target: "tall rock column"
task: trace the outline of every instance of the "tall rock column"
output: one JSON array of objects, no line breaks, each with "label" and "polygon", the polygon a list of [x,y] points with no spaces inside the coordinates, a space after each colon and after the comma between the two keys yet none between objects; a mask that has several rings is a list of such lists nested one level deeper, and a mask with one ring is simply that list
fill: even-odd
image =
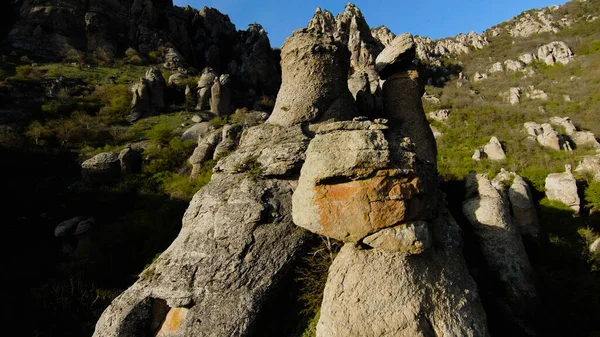
[{"label": "tall rock column", "polygon": [[354,100],[348,88],[347,79],[349,68],[349,53],[347,48],[328,34],[323,34],[314,30],[303,29],[296,31],[285,42],[281,52],[282,83],[273,112],[267,122],[271,124],[286,126],[304,122],[314,122],[328,120],[342,120],[354,117],[357,113]]},{"label": "tall rock column", "polygon": [[423,108],[421,98],[424,89],[417,70],[413,63],[416,51],[414,40],[410,34],[404,34],[396,37],[388,47],[377,57],[376,66],[381,78],[386,81],[383,86],[384,115],[390,122],[390,128],[396,136],[409,137],[416,146],[416,154],[423,160],[435,166],[437,158],[437,151],[435,139],[429,127]]}]

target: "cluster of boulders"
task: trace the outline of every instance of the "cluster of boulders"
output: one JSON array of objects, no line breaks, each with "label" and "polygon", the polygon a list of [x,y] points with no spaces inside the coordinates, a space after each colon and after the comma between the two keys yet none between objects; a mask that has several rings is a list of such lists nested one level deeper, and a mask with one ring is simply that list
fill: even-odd
[{"label": "cluster of boulders", "polygon": [[197,86],[197,102],[196,110],[205,110],[209,109],[214,115],[219,116],[227,115],[233,112],[234,108],[232,100],[232,94],[230,86],[231,77],[227,74],[218,75],[212,68],[205,68],[201,74]]},{"label": "cluster of boulders", "polygon": [[[572,122],[569,117],[551,117],[548,123],[539,124],[534,122],[526,122],[523,127],[528,136],[527,141],[534,143],[538,143],[542,146],[548,148],[558,151],[562,150],[567,151],[572,151],[572,144],[578,147],[600,150],[600,144],[593,133],[589,131],[578,131]],[[560,134],[552,125],[556,126],[562,129]]]},{"label": "cluster of boulders", "polygon": [[502,146],[502,145],[496,136],[492,136],[489,142],[483,147],[479,149],[476,149],[471,159],[478,161],[486,158],[493,161],[501,161],[506,159],[506,155]]},{"label": "cluster of boulders", "polygon": [[54,236],[59,239],[62,245],[62,252],[66,254],[72,254],[78,246],[80,244],[87,239],[87,235],[93,228],[96,222],[96,221],[93,217],[81,216],[77,216],[59,223],[54,230]]},{"label": "cluster of boulders", "polygon": [[467,34],[460,34],[455,37],[437,40],[433,40],[427,37],[415,37],[415,42],[417,45],[417,55],[419,59],[430,63],[439,61],[439,57],[446,57],[457,56],[462,54],[466,54],[472,51],[482,49],[489,44],[489,41],[483,36],[474,32],[471,32]]},{"label": "cluster of boulders", "polygon": [[503,62],[497,62],[488,67],[486,72],[476,72],[473,77],[474,81],[480,81],[489,77],[489,74],[504,72],[504,71],[515,72],[519,71],[526,76],[532,76],[536,73],[533,68],[529,67],[533,62],[539,60],[549,66],[553,66],[557,63],[564,64],[570,63],[574,58],[574,54],[570,47],[563,41],[554,41],[538,48],[537,52],[531,53],[525,53],[520,55],[517,60],[508,59]]},{"label": "cluster of boulders", "polygon": [[600,154],[592,156],[585,156],[578,165],[575,171],[581,173],[590,175],[593,181],[600,181]]},{"label": "cluster of boulders", "polygon": [[534,10],[528,11],[510,20],[502,27],[495,27],[485,32],[491,36],[497,36],[506,32],[513,37],[528,37],[532,35],[548,32],[557,33],[563,28],[571,26],[573,22],[571,18],[567,15],[560,17],[557,16],[557,10],[561,7],[557,6],[550,6],[539,10]]}]

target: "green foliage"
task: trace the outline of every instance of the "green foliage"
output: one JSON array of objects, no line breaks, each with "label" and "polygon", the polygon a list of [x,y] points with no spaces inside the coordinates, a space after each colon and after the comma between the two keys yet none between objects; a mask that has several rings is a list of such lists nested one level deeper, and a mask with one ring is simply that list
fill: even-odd
[{"label": "green foliage", "polygon": [[37,120],[32,122],[31,122],[27,129],[26,134],[28,137],[32,138],[35,144],[37,145],[41,145],[44,143],[44,139],[50,136],[51,135],[51,131],[44,125],[38,121]]},{"label": "green foliage", "polygon": [[600,182],[594,181],[588,187],[585,191],[586,208],[587,207],[597,210],[600,210]]},{"label": "green foliage", "polygon": [[203,173],[198,179],[190,179],[190,177],[186,176],[176,173],[172,173],[163,178],[162,182],[164,191],[168,194],[173,198],[182,200],[186,201],[190,201],[197,191],[201,189],[204,186],[210,181],[210,175],[207,181],[206,177]]},{"label": "green foliage", "polygon": [[209,121],[210,125],[214,126],[215,128],[219,128],[224,126],[229,123],[229,116],[217,116]]},{"label": "green foliage", "polygon": [[103,106],[100,111],[100,113],[110,118],[117,118],[115,119],[123,118],[130,112],[130,104],[133,97],[128,85],[122,84],[107,84],[97,87],[93,94],[94,97],[100,101]]},{"label": "green foliage", "polygon": [[164,144],[168,143],[173,137],[173,130],[172,126],[164,122],[162,122],[157,124],[151,129],[146,132],[147,137],[151,140],[155,141],[159,143]]},{"label": "green foliage", "polygon": [[239,172],[245,172],[250,179],[255,180],[259,178],[263,172],[262,165],[256,160],[259,158],[251,156],[244,159],[244,161],[239,165],[235,167],[235,170]]},{"label": "green foliage", "polygon": [[124,61],[131,64],[138,65],[142,65],[143,61],[141,57],[138,52],[134,49],[130,47],[125,52],[125,57]]},{"label": "green foliage", "polygon": [[183,163],[187,160],[193,151],[194,145],[193,141],[182,142],[179,137],[175,137],[166,145],[156,145],[147,149],[144,153],[150,162],[144,168],[144,173],[151,175],[161,174],[168,171],[173,172],[179,169]]},{"label": "green foliage", "polygon": [[14,82],[37,83],[41,82],[43,78],[43,73],[39,67],[34,67],[30,65],[24,65],[22,66],[17,66],[15,69],[16,74],[13,76],[8,78],[8,80]]}]

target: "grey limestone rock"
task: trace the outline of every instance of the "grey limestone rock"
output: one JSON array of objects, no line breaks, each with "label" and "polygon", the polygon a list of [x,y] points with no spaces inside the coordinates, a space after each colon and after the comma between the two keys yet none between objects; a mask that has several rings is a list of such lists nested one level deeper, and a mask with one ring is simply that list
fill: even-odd
[{"label": "grey limestone rock", "polygon": [[436,248],[424,250],[421,254],[411,255],[397,252],[393,253],[382,249],[360,249],[351,244],[346,244],[337,256],[330,268],[316,334],[317,337],[376,336],[489,336],[485,313],[481,305],[475,284],[472,280],[462,256],[460,232],[459,228],[447,211],[441,211],[436,219],[431,225],[431,239]]},{"label": "grey limestone rock", "polygon": [[131,145],[127,145],[119,154],[118,158],[119,158],[121,169],[122,174],[128,174],[139,173],[141,172],[143,159],[142,152],[144,151],[139,151],[131,147]]},{"label": "grey limestone rock", "polygon": [[592,156],[585,156],[574,171],[584,173],[591,175],[594,181],[600,181],[600,154]]},{"label": "grey limestone rock", "polygon": [[208,160],[212,159],[214,154],[216,146],[221,142],[222,136],[222,130],[209,131],[205,136],[198,139],[198,144],[188,161],[192,166],[191,178],[193,179],[197,178],[199,174],[203,164]]},{"label": "grey limestone rock", "polygon": [[571,171],[571,166],[566,164],[564,173],[555,173],[549,174],[545,181],[545,188],[548,199],[561,202],[571,208],[575,213],[579,213],[581,204],[581,201],[578,193],[576,180]]},{"label": "grey limestone rock", "polygon": [[305,152],[308,145],[308,138],[303,133],[299,125],[287,127],[268,124],[263,124],[249,128],[243,132],[238,149],[230,155],[220,160],[215,167],[215,172],[236,173],[240,173],[250,169],[249,165],[259,165],[260,171],[260,175],[267,177],[282,177],[297,174],[305,158]]},{"label": "grey limestone rock", "polygon": [[539,48],[537,53],[538,59],[542,60],[548,65],[552,66],[557,62],[563,64],[567,64],[573,60],[574,56],[573,52],[565,42],[559,41],[555,41],[548,44],[544,45]]},{"label": "grey limestone rock", "polygon": [[235,149],[238,143],[237,140],[237,135],[239,131],[239,127],[227,124],[222,129],[222,133],[221,140],[216,147],[213,155],[213,159],[218,159],[231,152]]},{"label": "grey limestone rock", "polygon": [[485,156],[491,160],[496,161],[506,160],[506,155],[500,142],[497,137],[493,136],[492,136],[489,142],[483,147],[483,151],[485,154]]},{"label": "grey limestone rock", "polygon": [[496,295],[496,302],[501,303],[507,303],[503,306],[508,312],[504,313],[525,330],[530,330],[534,319],[537,306],[537,291],[535,286],[533,270],[522,242],[521,237],[510,216],[509,203],[484,175],[472,173],[468,178],[466,184],[466,198],[463,204],[463,212],[471,225],[488,268],[492,270],[501,286]]},{"label": "grey limestone rock", "polygon": [[145,78],[140,78],[139,82],[133,85],[131,89],[133,94],[131,105],[131,114],[126,117],[129,122],[133,122],[140,118],[150,114],[156,113],[160,111],[165,107],[164,94],[164,90],[166,87],[166,83],[160,71],[156,68],[150,68],[146,73]]},{"label": "grey limestone rock", "polygon": [[119,153],[111,152],[103,152],[85,161],[81,165],[81,172],[83,180],[89,183],[98,183],[120,176],[121,168],[119,157]]},{"label": "grey limestone rock", "polygon": [[192,126],[185,131],[180,138],[183,142],[184,141],[192,140],[197,143],[201,139],[205,137],[208,133],[214,130],[214,129],[209,122],[199,122]]},{"label": "grey limestone rock", "polygon": [[415,43],[411,34],[407,33],[395,37],[391,44],[384,49],[377,57],[376,62],[376,68],[381,78],[385,80],[390,76],[408,69],[412,63],[416,53]]},{"label": "grey limestone rock", "polygon": [[314,122],[331,119],[340,120],[349,119],[357,115],[356,106],[348,87],[347,83],[349,68],[349,53],[347,47],[328,35],[308,30],[295,31],[285,42],[281,52],[282,78],[282,84],[272,114],[266,123],[288,126],[305,122]]}]

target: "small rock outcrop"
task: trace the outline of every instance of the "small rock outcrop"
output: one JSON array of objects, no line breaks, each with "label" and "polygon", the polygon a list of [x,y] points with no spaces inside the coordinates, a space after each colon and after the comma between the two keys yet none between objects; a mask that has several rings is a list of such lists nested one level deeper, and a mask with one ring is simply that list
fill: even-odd
[{"label": "small rock outcrop", "polygon": [[565,134],[569,136],[570,138],[577,147],[589,148],[590,149],[600,150],[600,144],[593,133],[589,131],[578,131],[572,121],[569,117],[550,117],[550,123],[557,126],[561,127],[565,130]]},{"label": "small rock outcrop", "polygon": [[128,122],[133,122],[142,117],[159,112],[165,107],[164,89],[166,88],[166,83],[160,71],[156,68],[151,68],[146,73],[145,78],[140,78],[139,82],[134,85],[131,90],[133,94],[131,105],[131,113],[127,117]]},{"label": "small rock outcrop", "polygon": [[600,154],[593,156],[585,156],[579,164],[575,170],[575,171],[591,175],[594,181],[600,181]]},{"label": "small rock outcrop", "polygon": [[211,68],[205,68],[202,72],[200,76],[199,80],[197,84],[197,91],[198,103],[196,107],[197,110],[205,110],[210,109],[210,102],[212,90],[212,86],[215,84],[215,80],[219,79],[219,75]]},{"label": "small rock outcrop", "polygon": [[229,75],[224,74],[219,77],[220,78],[215,78],[214,82],[211,88],[211,92],[210,103],[211,112],[218,116],[228,115],[233,112],[233,107],[231,99],[231,90],[229,87],[230,82]]},{"label": "small rock outcrop", "polygon": [[485,175],[472,173],[468,178],[466,184],[466,198],[463,204],[463,212],[471,225],[484,258],[489,268],[494,271],[494,276],[499,283],[497,289],[491,290],[494,294],[496,305],[504,310],[503,315],[519,326],[524,330],[530,330],[534,319],[537,305],[537,293],[534,280],[534,274],[519,233],[511,218],[509,202],[492,184]]},{"label": "small rock outcrop", "polygon": [[216,146],[221,142],[222,136],[222,130],[215,130],[198,139],[198,144],[188,161],[192,166],[191,179],[197,179],[201,171],[202,165],[207,161],[213,158]]},{"label": "small rock outcrop", "polygon": [[577,188],[577,182],[571,171],[571,165],[565,165],[565,172],[561,173],[552,173],[546,178],[545,185],[546,195],[549,200],[558,201],[570,207],[575,213],[579,213],[580,209],[581,203]]},{"label": "small rock outcrop", "polygon": [[285,42],[281,52],[282,78],[282,84],[272,113],[267,122],[273,124],[287,126],[305,122],[313,122],[332,119],[337,120],[350,119],[357,114],[355,102],[348,88],[349,54],[347,47],[328,35],[318,34],[317,32],[305,29],[296,31]]},{"label": "small rock outcrop", "polygon": [[490,140],[484,147],[480,149],[476,149],[472,159],[476,160],[480,160],[484,158],[487,158],[493,161],[501,161],[506,159],[506,155],[500,142],[496,136],[492,136]]},{"label": "small rock outcrop", "polygon": [[564,150],[567,151],[571,151],[571,147],[567,139],[558,133],[550,124],[546,123],[540,125],[540,124],[533,122],[524,122],[524,128],[528,136],[528,141],[535,143],[539,143],[541,146],[558,151]]},{"label": "small rock outcrop", "polygon": [[557,62],[563,64],[567,64],[573,60],[574,56],[572,51],[565,42],[559,41],[554,41],[539,48],[537,53],[538,59],[542,60],[548,65],[553,66]]},{"label": "small rock outcrop", "polygon": [[520,103],[522,91],[521,88],[517,87],[513,87],[508,90],[510,91],[501,94],[505,102],[509,103],[512,105],[516,105]]},{"label": "small rock outcrop", "polygon": [[591,245],[590,243],[589,249],[590,253],[591,253],[595,254],[600,253],[600,238],[597,238]]}]

